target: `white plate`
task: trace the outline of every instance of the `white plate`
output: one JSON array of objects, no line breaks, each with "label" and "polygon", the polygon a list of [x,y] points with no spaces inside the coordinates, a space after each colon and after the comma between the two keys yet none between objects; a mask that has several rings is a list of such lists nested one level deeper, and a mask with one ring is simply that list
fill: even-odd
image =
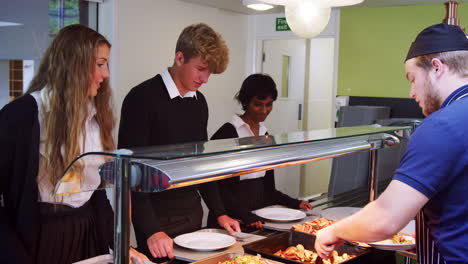
[{"label": "white plate", "polygon": [[[370,245],[375,248],[385,250],[400,251],[409,250],[415,248],[415,243],[411,244],[384,244],[376,242],[372,243],[367,243]],[[415,241],[415,239],[410,236],[415,233],[415,222],[416,221],[412,220],[399,232],[402,232],[409,235],[408,237],[411,237],[412,240]]]},{"label": "white plate", "polygon": [[390,250],[394,251],[409,250],[415,248],[415,240],[411,236],[407,236],[407,239],[412,239],[414,243],[412,244],[386,244],[378,242],[368,243],[370,245],[375,248],[383,250]]},{"label": "white plate", "polygon": [[201,251],[211,251],[226,248],[236,243],[236,241],[234,237],[225,234],[206,232],[194,232],[192,233],[188,233],[180,235],[174,238],[174,242],[178,245],[182,247],[194,250]]},{"label": "white plate", "polygon": [[256,213],[255,214],[265,219],[273,221],[282,222],[287,222],[300,220],[306,217],[306,214],[303,212],[298,210],[287,208],[262,208],[252,212]]},{"label": "white plate", "polygon": [[330,207],[332,208],[328,208],[321,211],[321,216],[329,220],[341,220],[341,219],[349,216],[352,215],[362,209],[363,208],[355,207]]}]

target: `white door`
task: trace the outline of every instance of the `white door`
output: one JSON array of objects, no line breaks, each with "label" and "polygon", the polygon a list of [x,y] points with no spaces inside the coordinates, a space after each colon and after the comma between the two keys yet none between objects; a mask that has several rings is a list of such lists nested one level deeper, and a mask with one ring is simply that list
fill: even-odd
[{"label": "white door", "polygon": [[290,40],[265,40],[263,43],[263,55],[262,72],[270,75],[274,80],[277,86],[278,92],[278,99],[274,102],[273,109],[265,123],[270,134],[276,134],[300,130],[302,127],[302,122],[298,119],[302,117],[302,110],[304,103],[304,90],[306,51],[306,39],[292,39]]},{"label": "white door", "polygon": [[[278,92],[278,97],[273,105],[273,109],[265,122],[268,129],[269,134],[279,134],[294,131],[302,130],[302,111],[304,103],[305,66],[306,60],[306,39],[292,39],[290,40],[263,40],[263,55],[262,72],[270,75],[274,80],[277,86]],[[291,166],[280,168],[275,170],[275,180],[277,189],[295,198],[299,197],[300,187],[300,166]]]}]

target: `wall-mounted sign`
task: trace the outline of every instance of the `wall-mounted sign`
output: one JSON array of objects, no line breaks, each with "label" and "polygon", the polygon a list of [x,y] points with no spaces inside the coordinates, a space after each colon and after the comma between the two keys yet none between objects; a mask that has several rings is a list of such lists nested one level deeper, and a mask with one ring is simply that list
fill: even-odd
[{"label": "wall-mounted sign", "polygon": [[276,31],[292,31],[287,23],[287,22],[285,17],[277,17],[276,20]]}]

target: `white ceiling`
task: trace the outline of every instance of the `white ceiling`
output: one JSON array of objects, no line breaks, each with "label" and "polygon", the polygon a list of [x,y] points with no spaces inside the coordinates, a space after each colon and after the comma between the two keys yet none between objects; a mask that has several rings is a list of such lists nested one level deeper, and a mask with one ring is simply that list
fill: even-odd
[{"label": "white ceiling", "polygon": [[[199,4],[231,11],[246,14],[254,14],[277,13],[284,12],[284,8],[282,6],[278,6],[270,10],[266,11],[256,11],[248,8],[242,5],[242,0],[181,0],[184,1]],[[448,0],[365,0],[364,2],[358,5],[352,6],[353,7],[379,7],[402,6],[425,5],[429,5],[438,4],[442,5]],[[468,3],[468,0],[459,0],[456,2],[463,3]]]}]

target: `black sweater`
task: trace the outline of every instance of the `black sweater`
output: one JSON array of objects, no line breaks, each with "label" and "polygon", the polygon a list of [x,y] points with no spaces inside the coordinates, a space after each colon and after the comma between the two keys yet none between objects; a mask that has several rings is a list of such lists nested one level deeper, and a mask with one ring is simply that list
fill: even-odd
[{"label": "black sweater", "polygon": [[[156,76],[134,87],[125,98],[122,106],[118,144],[119,148],[129,148],[182,143],[200,141],[207,141],[208,107],[204,96],[199,91],[194,98],[184,98],[178,97],[171,99],[160,75]],[[212,183],[170,190],[159,193],[132,193],[132,205],[133,223],[138,237],[143,235],[146,239],[155,233],[161,231],[158,218],[164,216],[168,210],[186,210],[199,200],[198,189],[210,210],[215,216],[225,215],[225,211],[220,199],[217,185]],[[158,208],[156,212],[149,208]],[[137,238],[139,242],[143,242],[142,238]]]},{"label": "black sweater", "polygon": [[[242,220],[244,224],[249,224],[260,220],[261,219],[250,211],[277,204],[286,206],[290,208],[299,208],[300,200],[294,199],[276,189],[273,170],[268,170],[264,177],[240,181],[239,177],[230,178],[222,181],[218,181],[219,189],[222,194],[222,199],[227,212],[231,216]],[[237,138],[238,134],[234,126],[230,123],[226,123],[212,136],[211,140],[231,138]],[[209,220],[211,224],[213,219],[210,213]]]},{"label": "black sweater", "polygon": [[[25,95],[6,105],[0,112],[0,144],[2,148],[0,152],[0,194],[3,200],[3,207],[0,202],[0,263],[35,263],[37,245],[40,232],[40,216],[38,206],[38,195],[37,178],[39,163],[39,153],[40,133],[37,104],[34,98],[30,95]],[[96,192],[96,199],[93,199],[92,204],[96,209],[98,227],[109,246],[112,246],[113,236],[113,213],[104,191]]]}]

